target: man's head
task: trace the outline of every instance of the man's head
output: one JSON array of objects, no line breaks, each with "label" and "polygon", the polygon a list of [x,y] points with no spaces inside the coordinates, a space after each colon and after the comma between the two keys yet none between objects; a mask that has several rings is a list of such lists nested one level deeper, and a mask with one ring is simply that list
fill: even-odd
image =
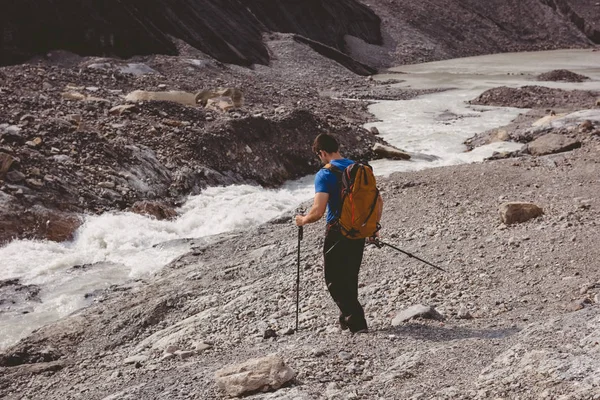
[{"label": "man's head", "polygon": [[315,154],[320,157],[322,155],[321,151],[330,154],[339,152],[339,145],[337,141],[333,135],[327,133],[323,133],[318,135],[315,139],[313,143],[312,149]]}]

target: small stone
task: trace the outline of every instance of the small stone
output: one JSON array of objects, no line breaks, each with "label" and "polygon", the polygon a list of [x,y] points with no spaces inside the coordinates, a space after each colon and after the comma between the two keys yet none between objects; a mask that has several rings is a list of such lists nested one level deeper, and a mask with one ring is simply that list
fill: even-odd
[{"label": "small stone", "polygon": [[277,337],[277,333],[272,329],[266,329],[264,333],[263,334],[263,338],[266,339],[275,338]]},{"label": "small stone", "polygon": [[185,351],[179,350],[175,352],[175,354],[184,360],[193,356],[196,353],[193,351]]},{"label": "small stone", "polygon": [[27,177],[22,172],[15,170],[11,171],[6,174],[6,180],[13,183],[18,183],[23,181]]},{"label": "small stone", "polygon": [[439,320],[444,320],[444,316],[439,313],[434,307],[430,306],[418,305],[414,305],[403,311],[399,312],[393,320],[392,323],[393,326],[397,326],[404,322],[417,317]]},{"label": "small stone", "polygon": [[340,351],[342,352],[338,353],[338,357],[343,360],[348,360],[352,359],[352,354],[349,354],[351,353],[344,351]]},{"label": "small stone", "polygon": [[461,306],[458,312],[457,317],[460,319],[471,319],[473,318],[469,311],[465,306]]},{"label": "small stone", "polygon": [[570,312],[574,312],[580,310],[584,308],[584,301],[580,300],[578,300],[570,303],[566,306],[566,310]]},{"label": "small stone", "polygon": [[179,350],[180,350],[178,346],[174,345],[170,345],[165,349],[165,353],[174,353]]},{"label": "small stone", "polygon": [[288,328],[284,333],[284,335],[291,335],[295,333],[295,332],[294,328]]},{"label": "small stone", "polygon": [[99,182],[97,186],[103,188],[114,189],[116,186],[117,185],[113,182],[108,181],[104,182]]},{"label": "small stone", "polygon": [[127,358],[122,362],[125,364],[132,364],[143,363],[147,361],[149,357],[144,355],[134,355],[136,356],[131,356]]},{"label": "small stone", "polygon": [[35,117],[31,114],[25,114],[20,118],[20,122],[33,122],[35,119]]},{"label": "small stone", "polygon": [[209,344],[203,342],[199,342],[194,345],[194,347],[195,349],[198,354],[211,348],[213,347]]}]

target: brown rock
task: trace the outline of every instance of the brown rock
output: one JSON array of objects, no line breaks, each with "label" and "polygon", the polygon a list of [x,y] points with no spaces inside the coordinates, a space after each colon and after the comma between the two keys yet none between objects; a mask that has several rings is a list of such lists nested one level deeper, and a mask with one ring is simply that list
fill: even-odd
[{"label": "brown rock", "polygon": [[225,96],[221,96],[208,99],[206,104],[206,108],[213,109],[217,111],[227,112],[235,107],[233,100],[229,97]]},{"label": "brown rock", "polygon": [[16,159],[10,155],[5,153],[0,153],[0,180],[4,180],[6,176],[6,175],[16,161]]},{"label": "brown rock", "polygon": [[379,130],[375,127],[371,127],[370,130],[370,132],[374,135],[379,135]]},{"label": "brown rock", "polygon": [[408,160],[412,157],[409,154],[399,149],[389,146],[387,146],[377,143],[373,147],[374,152],[381,157],[390,159],[401,160]]},{"label": "brown rock", "polygon": [[181,91],[173,91],[155,92],[149,91],[137,90],[128,94],[125,98],[126,101],[131,102],[135,102],[152,100],[157,101],[169,101],[191,106],[196,106],[196,95],[192,93]]},{"label": "brown rock", "polygon": [[584,120],[579,126],[579,130],[582,132],[587,132],[592,130],[593,129],[593,125],[591,121],[589,120]]},{"label": "brown rock", "polygon": [[244,100],[243,93],[240,89],[234,88],[224,88],[226,89],[219,90],[215,93],[220,96],[230,97],[233,103],[234,107],[238,108],[243,106]]},{"label": "brown rock", "polygon": [[75,232],[82,224],[82,220],[78,217],[69,214],[59,213],[50,211],[40,216],[46,220],[42,228],[43,236],[48,240],[58,242],[66,241],[72,239]]},{"label": "brown rock", "polygon": [[521,202],[508,202],[500,205],[499,208],[499,212],[502,222],[508,225],[508,224],[521,223],[544,214],[543,209],[533,203]]},{"label": "brown rock", "polygon": [[114,107],[109,110],[109,114],[112,115],[120,115],[122,114],[131,112],[135,107],[135,105],[128,104],[130,105],[124,104],[126,105],[119,105]]},{"label": "brown rock", "polygon": [[176,217],[177,215],[176,211],[172,208],[164,204],[159,202],[145,201],[138,201],[131,207],[130,211],[136,213],[144,215],[152,216],[159,220],[171,219]]},{"label": "brown rock", "polygon": [[563,152],[572,150],[581,147],[581,142],[578,141],[559,134],[550,133],[542,136],[533,141],[528,144],[529,153],[535,156],[539,156]]}]

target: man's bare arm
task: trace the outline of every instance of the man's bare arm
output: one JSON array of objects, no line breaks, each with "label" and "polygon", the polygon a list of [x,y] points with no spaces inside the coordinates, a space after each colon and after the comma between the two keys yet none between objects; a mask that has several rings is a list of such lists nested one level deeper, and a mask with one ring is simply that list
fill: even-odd
[{"label": "man's bare arm", "polygon": [[305,216],[299,215],[296,216],[296,225],[301,226],[318,221],[324,214],[326,210],[327,203],[329,198],[329,193],[320,192],[315,194],[313,205],[309,211]]}]

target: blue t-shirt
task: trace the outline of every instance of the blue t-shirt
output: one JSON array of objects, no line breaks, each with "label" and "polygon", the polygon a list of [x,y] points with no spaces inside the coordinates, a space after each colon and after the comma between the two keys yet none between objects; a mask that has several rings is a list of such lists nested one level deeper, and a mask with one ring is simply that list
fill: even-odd
[{"label": "blue t-shirt", "polygon": [[[329,198],[327,208],[327,222],[328,224],[332,222],[337,218],[340,211],[340,205],[341,199],[340,188],[336,174],[328,169],[323,168],[317,172],[315,179],[315,193],[329,193]],[[330,163],[341,171],[355,162],[351,160],[344,158],[342,159],[332,160]]]}]

